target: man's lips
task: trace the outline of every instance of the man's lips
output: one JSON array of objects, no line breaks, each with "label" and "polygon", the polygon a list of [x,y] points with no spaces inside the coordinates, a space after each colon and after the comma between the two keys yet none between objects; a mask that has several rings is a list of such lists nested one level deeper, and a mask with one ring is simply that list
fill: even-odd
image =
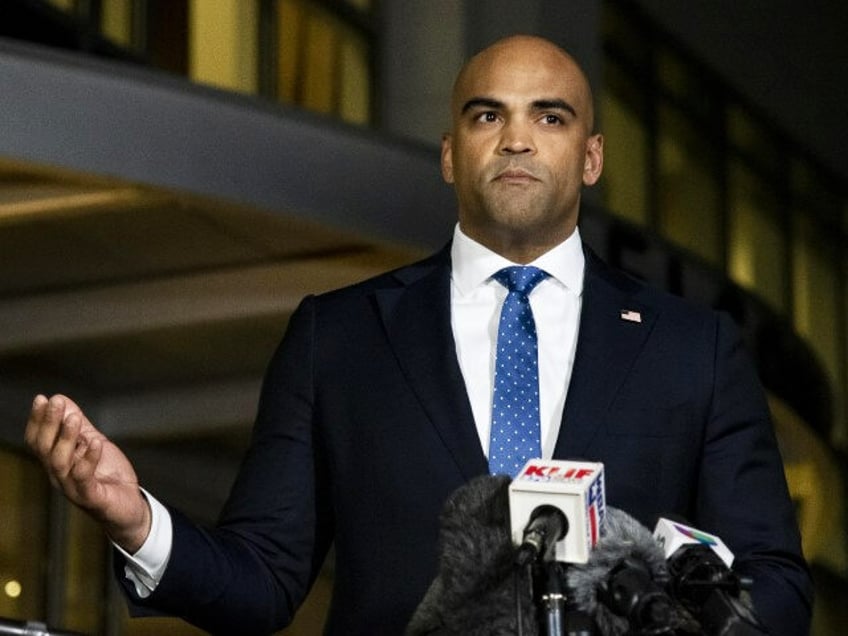
[{"label": "man's lips", "polygon": [[539,180],[530,172],[520,168],[507,168],[496,175],[494,180],[510,183],[526,183]]}]

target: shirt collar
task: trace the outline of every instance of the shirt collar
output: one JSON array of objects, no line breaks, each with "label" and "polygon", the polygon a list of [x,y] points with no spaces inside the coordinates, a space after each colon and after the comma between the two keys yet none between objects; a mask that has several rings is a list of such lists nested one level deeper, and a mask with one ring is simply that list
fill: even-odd
[{"label": "shirt collar", "polygon": [[[456,223],[451,250],[452,272],[452,280],[458,291],[463,295],[468,294],[488,281],[493,274],[504,267],[515,264],[465,235]],[[577,296],[582,295],[585,264],[585,260],[579,231],[576,227],[574,232],[564,241],[529,264],[545,270],[556,280]]]}]

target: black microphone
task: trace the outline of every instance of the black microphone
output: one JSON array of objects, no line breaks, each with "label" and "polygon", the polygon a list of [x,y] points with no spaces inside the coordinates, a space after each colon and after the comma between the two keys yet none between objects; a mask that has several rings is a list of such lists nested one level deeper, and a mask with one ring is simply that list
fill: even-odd
[{"label": "black microphone", "polygon": [[571,636],[584,636],[590,632],[590,619],[574,607],[564,583],[567,564],[586,562],[603,526],[605,509],[604,469],[602,463],[534,458],[528,461],[515,477],[509,488],[510,520],[513,540],[517,548],[515,561],[518,572],[529,570],[534,602],[540,611],[539,618],[547,634],[567,634]]},{"label": "black microphone", "polygon": [[625,512],[607,506],[604,532],[585,564],[572,564],[567,574],[567,584],[577,608],[592,616],[601,634],[616,636],[635,634],[676,634],[697,633],[697,626],[692,619],[668,594],[663,587],[670,579],[663,552],[649,530]]},{"label": "black microphone", "polygon": [[536,507],[532,512],[523,533],[522,542],[516,551],[515,564],[519,566],[524,566],[535,560],[550,561],[554,559],[556,543],[565,537],[568,532],[569,524],[565,515],[558,507],[548,504],[543,504]]},{"label": "black microphone", "polygon": [[[530,459],[509,486],[510,522],[513,540],[517,548],[533,551],[535,557],[550,557],[564,563],[585,563],[592,548],[598,540],[605,508],[604,473],[602,463],[556,460]],[[529,535],[529,545],[524,545]],[[520,558],[527,559],[526,553]]]},{"label": "black microphone", "polygon": [[660,518],[653,534],[664,548],[670,580],[668,586],[672,596],[698,620],[706,636],[759,636],[767,633],[757,616],[746,592],[750,589],[753,581],[732,571],[733,554],[718,537],[675,520]]}]

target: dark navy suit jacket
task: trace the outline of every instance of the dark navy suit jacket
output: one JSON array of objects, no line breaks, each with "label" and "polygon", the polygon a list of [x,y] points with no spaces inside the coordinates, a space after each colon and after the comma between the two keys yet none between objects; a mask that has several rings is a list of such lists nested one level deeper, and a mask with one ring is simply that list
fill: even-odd
[{"label": "dark navy suit jacket", "polygon": [[[250,449],[216,530],[201,529],[174,511],[174,547],[164,578],[150,598],[136,603],[178,615],[214,633],[268,633],[288,622],[308,591],[332,542],[335,546],[334,594],[326,631],[335,634],[401,634],[436,572],[439,512],[447,495],[487,469],[456,355],[450,320],[450,251],[446,248],[428,259],[342,290],[304,299],[294,315],[267,372]],[[736,569],[755,577],[755,606],[775,634],[804,634],[809,626],[811,587],[762,389],[729,318],[642,285],[610,269],[588,250],[578,346],[555,456],[604,462],[608,504],[625,510],[651,528],[659,515],[675,513],[722,537],[737,556]],[[640,313],[641,323],[621,319],[622,309]]]}]

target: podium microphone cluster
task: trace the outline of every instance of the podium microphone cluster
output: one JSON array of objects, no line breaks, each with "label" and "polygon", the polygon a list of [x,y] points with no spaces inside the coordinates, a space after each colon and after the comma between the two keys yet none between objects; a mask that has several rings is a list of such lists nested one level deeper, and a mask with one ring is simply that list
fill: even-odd
[{"label": "podium microphone cluster", "polygon": [[499,635],[630,636],[655,635],[758,636],[765,634],[743,590],[751,584],[731,571],[732,556],[717,537],[662,518],[654,533],[623,511],[605,505],[603,464],[531,459],[512,482],[505,476],[480,476],[455,491],[446,502],[440,518],[440,549],[438,573],[407,627],[407,636]]}]

